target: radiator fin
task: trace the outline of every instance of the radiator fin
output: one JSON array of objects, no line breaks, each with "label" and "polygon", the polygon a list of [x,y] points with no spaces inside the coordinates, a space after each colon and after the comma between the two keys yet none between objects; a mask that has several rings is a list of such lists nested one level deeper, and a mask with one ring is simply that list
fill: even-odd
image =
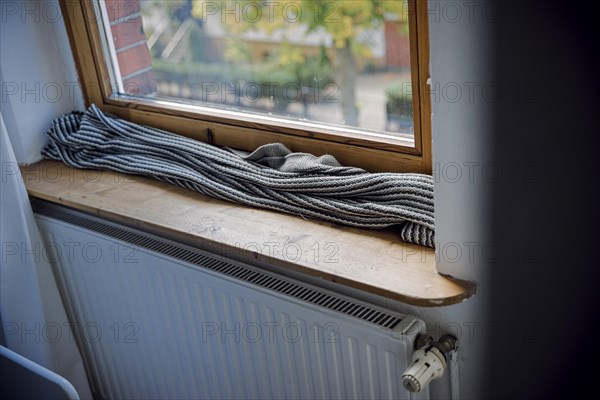
[{"label": "radiator fin", "polygon": [[217,259],[201,254],[197,251],[149,237],[143,233],[135,233],[128,230],[83,216],[47,202],[35,201],[33,206],[36,213],[66,222],[122,241],[134,246],[143,248],[205,268],[284,294],[291,297],[353,316],[386,328],[392,329],[400,323],[402,319],[400,316],[362,306],[354,302],[338,298],[334,295],[311,289],[302,290],[302,286],[262,273],[250,270],[239,265]]},{"label": "radiator fin", "polygon": [[76,242],[81,244],[93,242],[102,249],[108,250],[117,243],[140,246],[134,262],[116,262],[111,251],[103,251],[100,258],[90,262],[82,252],[75,252],[73,257],[58,257],[54,268],[70,319],[79,325],[74,332],[85,361],[94,393],[100,398],[217,399],[365,399],[369,398],[428,399],[429,390],[410,395],[401,385],[401,374],[408,365],[417,331],[406,332],[404,328],[391,329],[383,324],[391,317],[408,326],[415,319],[333,293],[323,292],[312,286],[257,270],[250,266],[176,244],[124,226],[118,226],[67,210],[53,209],[52,216],[42,214],[36,205],[37,222],[47,241],[55,246]]}]

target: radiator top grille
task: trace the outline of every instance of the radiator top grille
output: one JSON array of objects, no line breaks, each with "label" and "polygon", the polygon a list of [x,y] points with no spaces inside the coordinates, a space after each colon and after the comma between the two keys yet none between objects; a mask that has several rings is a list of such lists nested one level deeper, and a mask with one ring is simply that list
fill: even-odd
[{"label": "radiator top grille", "polygon": [[222,260],[216,257],[212,257],[199,250],[188,248],[166,241],[154,238],[142,232],[136,232],[113,225],[101,222],[89,217],[79,211],[72,211],[65,206],[57,205],[41,200],[33,199],[32,204],[33,210],[38,214],[50,217],[149,250],[249,283],[293,298],[336,311],[385,328],[393,329],[402,319],[401,315],[380,310],[366,303],[355,301],[349,298],[330,293],[326,293],[318,288],[314,288],[308,285],[254,270],[235,263]]}]

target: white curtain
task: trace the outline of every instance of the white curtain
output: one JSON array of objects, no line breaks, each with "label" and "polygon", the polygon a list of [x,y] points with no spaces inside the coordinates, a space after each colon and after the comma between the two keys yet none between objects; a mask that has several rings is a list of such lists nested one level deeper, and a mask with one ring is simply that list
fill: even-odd
[{"label": "white curtain", "polygon": [[2,114],[0,113],[0,161],[1,168],[0,191],[0,282],[0,314],[6,347],[55,372],[71,382],[81,398],[92,398],[81,356],[75,342],[44,248],[44,244],[37,227]]}]

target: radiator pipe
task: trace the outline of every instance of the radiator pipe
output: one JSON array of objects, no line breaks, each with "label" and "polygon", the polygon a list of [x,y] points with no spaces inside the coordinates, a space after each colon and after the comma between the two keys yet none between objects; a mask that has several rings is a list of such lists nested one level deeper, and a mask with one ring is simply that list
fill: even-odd
[{"label": "radiator pipe", "polygon": [[407,369],[402,376],[402,384],[409,392],[419,392],[428,385],[430,381],[440,378],[443,374],[448,362],[448,355],[457,348],[457,341],[456,337],[446,334],[441,337],[435,342],[431,336],[423,335],[419,335],[415,341],[415,351],[412,359],[412,363]]}]

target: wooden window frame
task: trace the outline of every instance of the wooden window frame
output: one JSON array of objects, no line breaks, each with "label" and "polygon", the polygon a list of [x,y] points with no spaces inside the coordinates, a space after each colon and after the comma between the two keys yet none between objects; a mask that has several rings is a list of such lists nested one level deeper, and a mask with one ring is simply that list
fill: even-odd
[{"label": "wooden window frame", "polygon": [[247,117],[244,121],[205,106],[193,106],[152,99],[145,99],[113,93],[109,69],[102,43],[99,21],[95,18],[93,0],[68,0],[60,2],[79,75],[81,85],[87,105],[94,103],[103,111],[134,122],[166,130],[216,145],[251,151],[264,144],[275,142],[285,143],[292,151],[301,151],[319,155],[327,153],[337,158],[342,164],[360,167],[372,172],[409,172],[432,173],[431,136],[431,107],[428,84],[429,76],[429,46],[427,0],[408,0],[409,33],[413,98],[414,132],[414,142],[381,137],[374,138],[359,133],[360,129],[339,129],[327,127],[314,130],[315,123],[292,123],[276,119]]}]

